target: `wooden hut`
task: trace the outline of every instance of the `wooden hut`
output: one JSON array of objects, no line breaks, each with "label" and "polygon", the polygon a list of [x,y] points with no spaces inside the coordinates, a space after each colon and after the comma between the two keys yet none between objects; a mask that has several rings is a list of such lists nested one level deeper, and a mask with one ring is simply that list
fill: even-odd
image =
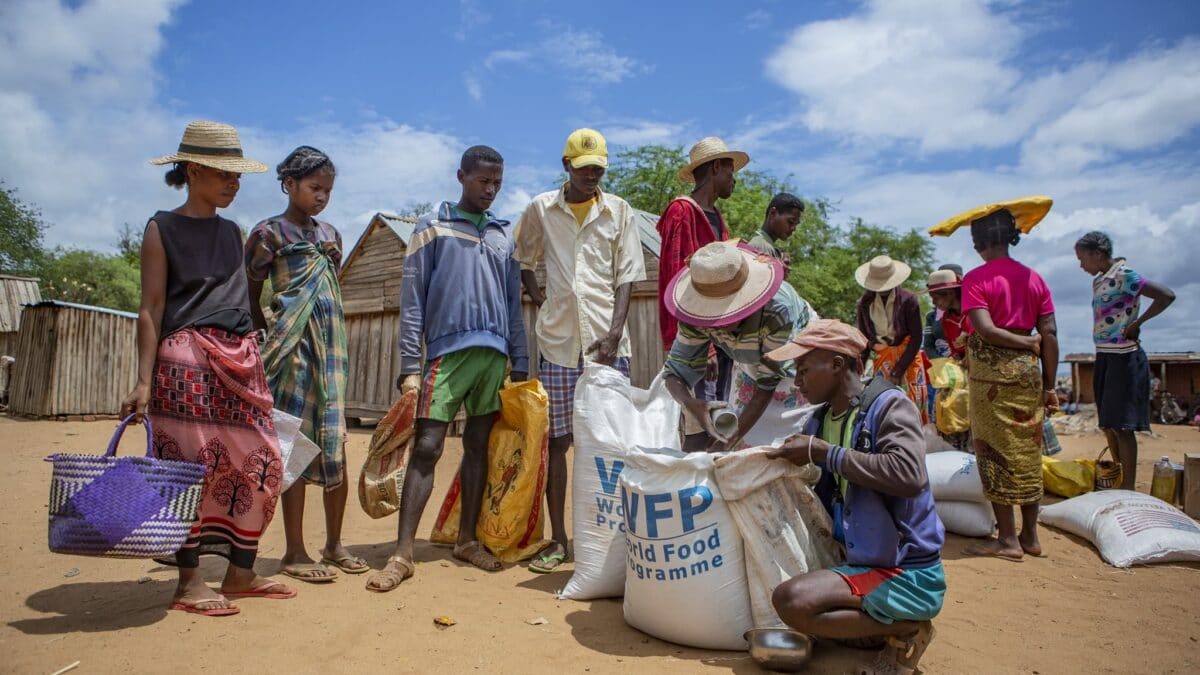
[{"label": "wooden hut", "polygon": [[0,275],[0,355],[13,356],[16,349],[17,338],[20,325],[23,306],[40,302],[39,279],[4,275]]},{"label": "wooden hut", "polygon": [[54,416],[114,415],[119,413],[122,400],[135,386],[137,373],[136,314],[111,309],[54,301],[45,301],[25,307],[23,312],[9,397],[9,413],[41,417]]},{"label": "wooden hut", "polygon": [[399,394],[394,387],[399,373],[399,358],[392,358],[397,349],[399,329],[399,298],[405,252],[416,223],[415,219],[384,212],[375,214],[343,263],[339,278],[347,324],[347,337],[349,349],[346,415],[361,422],[381,419]]},{"label": "wooden hut", "polygon": [[[1152,352],[1147,354],[1152,377],[1159,378],[1161,386],[1176,398],[1185,411],[1190,410],[1192,406],[1200,405],[1200,352]],[[1087,404],[1095,403],[1093,385],[1095,366],[1095,353],[1077,353],[1068,355],[1065,360],[1071,367],[1072,388],[1076,397],[1076,402]]]}]

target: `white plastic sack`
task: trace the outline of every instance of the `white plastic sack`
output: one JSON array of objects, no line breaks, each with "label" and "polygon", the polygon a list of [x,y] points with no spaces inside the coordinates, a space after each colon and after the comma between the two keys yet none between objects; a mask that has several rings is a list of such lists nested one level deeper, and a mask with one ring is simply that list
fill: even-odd
[{"label": "white plastic sack", "polygon": [[280,493],[284,492],[295,483],[320,452],[320,447],[299,431],[303,420],[278,409],[272,409],[273,422],[279,441],[283,467],[282,483]]},{"label": "white plastic sack", "polygon": [[802,468],[785,461],[768,459],[766,446],[715,457],[714,476],[743,540],[749,598],[754,628],[785,627],[770,601],[775,588],[792,577],[833,566],[839,559],[838,547],[832,536],[832,523],[825,508],[810,486],[820,478],[820,470],[812,465]]},{"label": "white plastic sack", "polygon": [[986,502],[974,455],[959,451],[947,451],[927,455],[925,460],[931,491],[935,501],[955,501]]},{"label": "white plastic sack", "polygon": [[992,534],[995,522],[993,509],[989,502],[945,501],[935,499],[935,509],[947,532],[970,537],[987,537]]},{"label": "white plastic sack", "polygon": [[1048,506],[1041,510],[1038,521],[1087,539],[1098,549],[1102,558],[1115,567],[1122,568],[1137,564],[1200,561],[1200,526],[1180,510],[1154,497],[1128,490],[1106,490],[1092,492]]},{"label": "white plastic sack", "polygon": [[624,592],[626,555],[623,514],[617,480],[625,464],[624,458],[639,447],[663,448],[680,455],[678,428],[680,407],[666,390],[661,374],[647,390],[635,388],[617,370],[597,364],[588,364],[577,385],[574,406],[574,446],[572,500],[575,569],[572,577],[561,593],[562,598],[581,600],[621,596]]},{"label": "white plastic sack", "polygon": [[742,650],[748,648],[742,634],[752,626],[742,539],[713,476],[714,456],[703,452],[679,457],[631,452],[619,480],[625,516],[627,557],[624,606],[624,620],[636,629],[669,642],[707,649]]}]

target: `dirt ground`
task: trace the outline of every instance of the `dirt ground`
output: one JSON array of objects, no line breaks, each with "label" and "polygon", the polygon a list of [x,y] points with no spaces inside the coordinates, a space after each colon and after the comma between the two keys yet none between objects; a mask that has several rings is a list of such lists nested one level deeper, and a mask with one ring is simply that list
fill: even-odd
[{"label": "dirt ground", "polygon": [[[0,544],[6,563],[0,567],[0,672],[49,673],[79,661],[77,672],[432,672],[626,672],[633,668],[664,672],[757,672],[746,654],[687,649],[651,638],[625,625],[620,600],[577,602],[556,600],[553,592],[565,586],[571,568],[544,577],[515,565],[493,575],[457,564],[446,549],[417,541],[417,576],[390,594],[372,594],[362,588],[366,577],[344,575],[328,586],[300,585],[301,596],[289,601],[254,599],[238,601],[244,611],[233,617],[211,618],[166,611],[174,584],[174,571],[147,561],[94,559],[50,554],[46,545],[46,504],[50,467],[42,458],[55,451],[100,452],[115,423],[29,422],[0,417],[0,449],[8,464],[8,479],[0,488]],[[1020,563],[962,558],[967,539],[951,536],[944,551],[949,590],[944,611],[937,620],[939,635],[922,662],[926,673],[1008,672],[1051,673],[1085,672],[1200,673],[1200,565],[1171,564],[1120,571],[1106,565],[1086,541],[1048,529],[1042,539],[1049,557]],[[372,520],[361,511],[352,492],[344,537],[352,550],[378,569],[389,555],[396,519]],[[1200,452],[1200,433],[1189,427],[1158,428],[1159,437],[1142,439],[1139,490],[1148,491],[1151,463],[1164,454],[1178,461],[1185,451]],[[849,672],[869,654],[821,644],[808,673]],[[257,566],[260,574],[275,574],[283,546],[281,522],[274,523],[265,537]],[[309,489],[307,540],[313,553],[323,542],[320,494]],[[1064,458],[1094,456],[1103,442],[1095,435],[1063,438]],[[432,502],[444,494],[462,451],[456,439],[449,441]],[[353,481],[369,441],[369,430],[356,430],[348,447]],[[211,583],[219,583],[224,560],[208,558],[202,567]],[[433,618],[444,614],[459,622],[447,630],[434,627]],[[436,511],[432,503],[423,519],[421,534],[428,534]],[[140,439],[128,438],[122,452],[135,452]],[[549,623],[529,625],[538,616]]]}]

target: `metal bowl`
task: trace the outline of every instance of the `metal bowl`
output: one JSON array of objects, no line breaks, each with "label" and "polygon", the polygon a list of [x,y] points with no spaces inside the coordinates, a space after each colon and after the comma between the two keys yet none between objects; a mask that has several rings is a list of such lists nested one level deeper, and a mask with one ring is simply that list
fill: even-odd
[{"label": "metal bowl", "polygon": [[744,639],[750,644],[749,653],[752,659],[761,667],[767,670],[781,672],[795,672],[803,669],[811,657],[813,643],[809,636],[794,630],[782,628],[756,628],[745,632]]}]

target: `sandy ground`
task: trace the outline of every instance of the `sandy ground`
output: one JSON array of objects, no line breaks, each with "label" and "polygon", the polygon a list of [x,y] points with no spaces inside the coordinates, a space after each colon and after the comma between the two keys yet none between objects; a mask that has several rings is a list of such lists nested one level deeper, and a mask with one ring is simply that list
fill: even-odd
[{"label": "sandy ground", "polygon": [[[41,458],[54,451],[99,452],[115,423],[27,422],[0,417],[0,447],[9,468],[0,492],[0,545],[6,564],[0,566],[0,672],[51,673],[79,660],[78,672],[432,672],[625,672],[633,668],[657,672],[757,671],[745,654],[684,648],[651,638],[625,625],[619,599],[586,603],[556,600],[552,592],[563,587],[570,571],[539,577],[516,565],[494,575],[459,565],[444,548],[417,541],[418,575],[392,594],[365,592],[364,577],[343,575],[335,584],[302,586],[295,600],[241,600],[242,614],[216,619],[166,611],[174,584],[174,571],[146,561],[96,559],[49,554],[46,545],[46,499],[51,466]],[[1005,672],[1054,673],[1081,672],[1200,673],[1200,565],[1166,565],[1119,570],[1107,566],[1085,541],[1048,529],[1042,537],[1048,557],[1019,563],[963,558],[960,551],[969,540],[951,536],[944,552],[949,588],[945,609],[937,621],[939,636],[922,663],[927,673]],[[352,550],[380,568],[389,552],[396,520],[370,520],[351,495],[345,537]],[[1188,427],[1160,428],[1161,437],[1143,440],[1139,489],[1147,491],[1152,461],[1165,454],[1178,461],[1185,451],[1200,451],[1200,434]],[[820,644],[808,673],[849,672],[869,654]],[[282,526],[276,521],[265,537],[257,568],[262,574],[275,574],[282,549]],[[314,553],[323,541],[320,495],[310,488],[308,541]],[[1101,443],[1098,436],[1063,437],[1064,457],[1094,456]],[[456,439],[449,442],[433,500],[443,495],[462,450]],[[354,480],[369,440],[369,430],[358,430],[351,437],[349,452]],[[208,558],[203,568],[210,582],[219,583],[224,561]],[[434,627],[433,618],[445,614],[459,622],[448,630]],[[431,504],[420,531],[427,535],[435,514]],[[129,438],[123,452],[134,452],[138,441]],[[549,620],[543,626],[526,623],[539,616]]]}]

